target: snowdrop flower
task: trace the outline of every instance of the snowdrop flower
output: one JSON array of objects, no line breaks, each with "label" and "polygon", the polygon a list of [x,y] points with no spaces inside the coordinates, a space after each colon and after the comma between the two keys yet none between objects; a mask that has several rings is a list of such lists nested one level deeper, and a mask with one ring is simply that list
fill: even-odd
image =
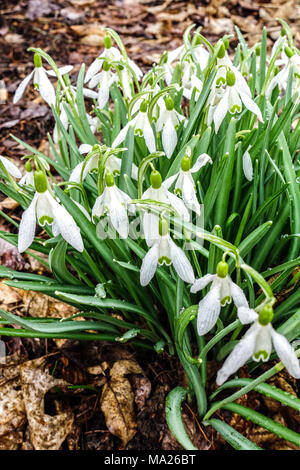
[{"label": "snowdrop flower", "polygon": [[[83,161],[76,165],[72,172],[70,176],[69,181],[80,183],[82,181],[84,181],[88,174],[94,170],[98,170],[99,164],[100,152],[98,152],[93,155],[86,161]],[[114,155],[112,153],[106,161],[106,171],[108,171],[114,175],[120,175],[121,171],[122,160]],[[83,154],[89,153],[97,149],[98,145],[94,146],[94,147],[88,144],[82,144],[79,148],[80,153]],[[137,181],[138,167],[134,164],[132,164],[132,168],[131,177]]]},{"label": "snowdrop flower", "polygon": [[182,121],[186,121],[186,118],[174,109],[174,103],[171,97],[169,95],[165,100],[165,110],[161,110],[160,115],[156,123],[156,128],[157,132],[162,132],[162,140],[163,148],[167,157],[170,159],[177,144],[178,138],[176,129]]},{"label": "snowdrop flower", "polygon": [[99,217],[99,218],[106,214],[108,215],[113,226],[121,238],[127,238],[129,233],[129,223],[127,209],[133,216],[135,212],[135,207],[130,204],[131,198],[126,193],[122,191],[115,185],[113,176],[108,170],[105,175],[105,180],[106,186],[103,192],[96,200],[92,210],[92,218]]},{"label": "snowdrop flower", "polygon": [[[209,54],[205,47],[200,43],[198,43],[198,39],[201,41],[198,37],[196,43],[192,48],[193,54],[195,58],[199,64],[201,69],[204,70],[208,64]],[[184,45],[183,45],[168,53],[167,61],[166,64],[169,68],[174,66],[174,62],[178,60],[182,61],[186,55],[186,50]]]},{"label": "snowdrop flower", "polygon": [[175,193],[181,196],[186,207],[200,215],[200,205],[197,198],[196,190],[194,180],[192,174],[197,172],[204,166],[208,163],[212,164],[212,159],[205,153],[200,155],[197,159],[194,165],[191,168],[191,163],[190,152],[186,156],[182,158],[181,163],[181,167],[179,171],[174,175],[165,180],[164,185],[165,188],[169,189],[176,180],[175,189]]},{"label": "snowdrop flower", "polygon": [[112,148],[117,148],[125,139],[130,126],[133,128],[136,135],[139,135],[144,137],[146,145],[150,153],[154,153],[156,150],[156,146],[155,137],[147,113],[147,102],[143,101],[140,107],[140,110],[136,116],[130,120],[120,132],[112,144]]},{"label": "snowdrop flower", "polygon": [[[190,215],[182,200],[168,190],[162,183],[162,179],[160,173],[154,169],[150,176],[150,181],[151,185],[143,194],[141,199],[145,200],[146,199],[153,200],[161,203],[170,204],[174,208],[180,218],[181,217],[187,223],[190,219]],[[143,230],[147,244],[150,246],[158,239],[158,228],[159,216],[150,211],[146,211],[143,215]]]},{"label": "snowdrop flower", "polygon": [[30,161],[27,161],[25,165],[25,175],[20,179],[19,184],[22,185],[30,185],[34,187],[34,174]]},{"label": "snowdrop flower", "polygon": [[182,82],[181,82],[183,89],[183,96],[190,100],[192,96],[194,89],[196,90],[195,95],[195,101],[197,101],[203,88],[203,84],[201,80],[197,77],[196,73],[196,69],[195,65],[191,62],[186,61],[183,65],[183,69]]},{"label": "snowdrop flower", "polygon": [[156,271],[158,265],[161,266],[165,264],[168,266],[172,264],[179,277],[184,281],[188,283],[193,283],[195,279],[192,266],[191,265],[183,250],[174,243],[169,234],[169,228],[165,219],[160,219],[158,225],[158,237],[143,259],[140,274],[140,282],[142,286],[146,286],[152,279]]},{"label": "snowdrop flower", "polygon": [[292,69],[293,77],[293,94],[296,90],[296,89],[300,82],[300,57],[298,54],[294,54],[290,48],[287,47],[285,48],[288,59],[283,69],[276,74],[272,79],[267,89],[266,96],[269,98],[272,92],[277,85],[280,90],[285,90],[287,87],[290,72]]},{"label": "snowdrop flower", "polygon": [[218,372],[216,381],[218,385],[222,385],[226,381],[228,377],[234,373],[251,358],[257,362],[261,360],[264,362],[269,359],[272,349],[272,344],[279,358],[286,368],[290,375],[296,378],[300,379],[300,364],[294,350],[285,337],[275,331],[271,324],[273,313],[272,307],[266,306],[258,315],[253,309],[239,316],[240,321],[245,324],[254,322],[246,333],[242,340],[237,344],[225,361],[222,367]]},{"label": "snowdrop flower", "polygon": [[220,313],[221,307],[231,303],[232,298],[238,310],[241,308],[249,310],[248,302],[241,288],[231,280],[228,274],[228,264],[222,260],[217,266],[217,274],[207,274],[194,282],[190,292],[195,293],[204,288],[210,283],[212,283],[210,290],[206,296],[199,302],[197,322],[197,327],[198,333],[201,337],[211,330],[216,323]]},{"label": "snowdrop flower", "polygon": [[[213,118],[215,126],[215,132],[217,133],[227,113],[233,114],[240,113],[242,109],[242,102],[249,111],[256,115],[259,121],[263,122],[262,114],[258,106],[251,98],[251,92],[242,74],[233,66],[231,69],[226,71],[226,85],[223,93],[217,97],[220,99],[213,109],[213,115],[209,114],[209,119],[208,126]],[[213,100],[213,94],[210,98],[210,104]],[[223,66],[222,71],[225,69]]]},{"label": "snowdrop flower", "polygon": [[217,67],[226,66],[230,68],[234,67],[233,66],[233,64],[228,54],[227,50],[226,50],[229,45],[229,42],[227,42],[226,47],[224,43],[221,44],[218,52],[217,59]]},{"label": "snowdrop flower", "polygon": [[18,179],[22,177],[22,175],[20,171],[14,163],[13,163],[8,159],[0,155],[0,160],[5,169],[11,176],[16,178]]},{"label": "snowdrop flower", "polygon": [[252,181],[253,179],[253,167],[251,157],[249,151],[250,147],[250,145],[244,154],[243,153],[242,161],[243,171],[245,176],[248,181]]},{"label": "snowdrop flower", "polygon": [[[34,57],[34,70],[21,82],[16,90],[13,100],[13,103],[16,104],[22,97],[31,79],[33,79],[34,87],[38,90],[42,97],[50,107],[55,104],[56,98],[55,94],[55,90],[47,75],[56,76],[54,70],[47,71],[42,65],[41,56],[35,52]],[[65,66],[58,69],[61,75],[68,73],[72,70],[73,66]]]},{"label": "snowdrop flower", "polygon": [[92,88],[98,86],[97,103],[99,109],[103,109],[106,105],[109,99],[109,94],[112,84],[118,81],[118,77],[116,73],[112,71],[111,66],[107,61],[104,61],[102,71],[92,77],[89,83],[89,87]]},{"label": "snowdrop flower", "polygon": [[[84,82],[85,83],[89,82],[92,78],[100,72],[104,63],[104,61],[109,62],[121,62],[125,60],[121,53],[117,48],[112,46],[111,36],[107,33],[104,38],[104,49],[98,58],[95,59],[90,66],[87,71]],[[140,79],[144,73],[141,70],[131,59],[127,58],[128,65],[129,65],[136,75],[137,79]],[[90,82],[89,87],[93,88]]]},{"label": "snowdrop flower", "polygon": [[34,181],[36,192],[29,207],[24,211],[19,228],[18,243],[18,249],[20,253],[24,252],[32,243],[35,235],[36,223],[43,227],[46,224],[50,225],[54,236],[61,234],[64,239],[74,248],[80,252],[84,251],[84,247],[79,228],[76,224],[73,218],[67,211],[67,210],[56,201],[49,191],[46,176],[42,171],[36,171],[34,175]]}]

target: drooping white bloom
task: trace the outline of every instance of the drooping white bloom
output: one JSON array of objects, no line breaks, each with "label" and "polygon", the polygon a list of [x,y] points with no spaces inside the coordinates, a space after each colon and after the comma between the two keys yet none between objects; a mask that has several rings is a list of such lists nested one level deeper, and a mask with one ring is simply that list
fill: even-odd
[{"label": "drooping white bloom", "polygon": [[195,281],[190,292],[195,293],[204,288],[210,283],[212,283],[210,290],[204,298],[199,302],[197,322],[197,330],[199,335],[202,336],[209,332],[217,322],[222,306],[231,303],[232,298],[238,310],[241,308],[249,310],[248,302],[241,288],[233,282],[228,274],[228,265],[224,262],[220,262],[217,267],[217,274],[207,274]]},{"label": "drooping white bloom", "polygon": [[195,101],[197,101],[203,88],[203,84],[201,80],[197,76],[196,72],[196,68],[194,64],[186,61],[183,65],[183,72],[182,79],[181,83],[183,88],[183,96],[190,100],[192,96],[194,89],[195,91]]},{"label": "drooping white bloom", "polygon": [[249,310],[241,309],[239,313],[239,319],[244,324],[253,323],[241,341],[235,347],[231,353],[226,359],[222,367],[218,372],[216,381],[218,385],[222,385],[226,381],[228,377],[234,373],[252,357],[253,361],[258,361],[262,360],[264,362],[268,360],[272,350],[272,344],[279,358],[285,366],[289,373],[296,378],[300,378],[300,364],[294,350],[285,337],[275,331],[271,324],[271,318],[268,312],[264,313],[264,309],[259,315],[253,310]]},{"label": "drooping white bloom", "polygon": [[[50,107],[55,105],[56,98],[55,94],[55,90],[47,75],[56,76],[53,70],[47,71],[42,65],[41,58],[38,54],[34,54],[34,59],[35,67],[33,71],[21,82],[16,90],[13,100],[13,103],[16,104],[22,97],[31,79],[33,79],[34,86],[39,92],[42,97]],[[68,73],[73,69],[73,66],[65,66],[58,69],[61,75]]]},{"label": "drooping white bloom", "polygon": [[34,187],[34,174],[30,161],[27,161],[25,165],[25,173],[18,183],[21,185],[30,185]]},{"label": "drooping white bloom", "polygon": [[[83,161],[76,165],[72,171],[70,176],[69,181],[80,183],[81,180],[84,181],[89,172],[93,171],[98,169],[100,155],[98,151],[97,153],[90,158],[89,157],[87,161]],[[121,171],[122,160],[114,155],[112,153],[106,161],[106,171],[108,171],[114,175],[119,175]],[[80,153],[84,154],[92,152],[93,146],[86,144],[82,144],[79,148]],[[131,178],[137,180],[138,171],[138,167],[134,164],[132,164]]]},{"label": "drooping white bloom", "polygon": [[97,104],[99,109],[103,109],[106,105],[109,99],[110,89],[113,83],[118,82],[118,75],[112,69],[110,65],[106,62],[104,62],[102,71],[92,77],[89,83],[90,88],[98,87]]},{"label": "drooping white bloom", "polygon": [[144,137],[146,145],[150,153],[154,153],[156,150],[156,146],[155,137],[148,117],[147,110],[147,105],[144,101],[140,108],[140,110],[135,117],[130,120],[120,132],[112,144],[112,148],[118,147],[125,139],[128,131],[131,126],[134,130],[134,134]]},{"label": "drooping white bloom", "polygon": [[5,157],[4,157],[0,155],[0,160],[7,172],[12,176],[18,179],[23,177],[20,171],[16,165],[11,161]]},{"label": "drooping white bloom", "polygon": [[251,157],[249,151],[250,146],[243,155],[243,162],[242,160],[243,171],[245,176],[248,181],[252,181],[253,179],[253,167]]},{"label": "drooping white bloom", "polygon": [[[210,125],[213,120],[215,125],[215,132],[217,133],[227,113],[228,112],[233,115],[242,111],[242,103],[250,111],[258,117],[259,121],[263,122],[262,114],[258,106],[251,97],[251,92],[246,81],[239,71],[233,65],[229,71],[224,65],[218,71],[216,75],[214,85],[208,100],[210,107],[208,115],[208,125]],[[223,83],[226,76],[226,84]]]},{"label": "drooping white bloom", "polygon": [[84,247],[80,231],[73,218],[64,207],[57,202],[48,190],[46,179],[44,173],[39,171],[35,173],[35,182],[36,192],[29,206],[23,213],[19,228],[18,241],[18,249],[20,253],[24,252],[33,242],[37,222],[42,228],[46,224],[52,227],[52,231],[54,236],[61,234],[64,239],[74,248],[80,252],[84,251]]},{"label": "drooping white bloom", "polygon": [[106,186],[103,192],[96,200],[92,210],[92,218],[97,217],[101,217],[106,214],[110,219],[112,225],[121,238],[127,238],[129,233],[129,225],[128,212],[133,215],[135,212],[135,207],[130,203],[131,199],[126,193],[122,191],[115,185],[113,176],[107,171],[105,177]]},{"label": "drooping white bloom", "polygon": [[[133,71],[138,79],[142,78],[143,73],[139,67],[132,60],[128,58],[125,59],[117,48],[111,45],[111,40],[110,36],[106,33],[104,40],[104,49],[101,53],[92,63],[89,67],[86,74],[84,82],[85,83],[89,82],[92,78],[100,72],[103,66],[104,62],[127,62],[130,67]],[[89,84],[89,85],[92,89],[94,87]]]},{"label": "drooping white bloom", "polygon": [[178,138],[176,129],[182,121],[186,121],[186,118],[175,110],[173,101],[171,97],[167,97],[165,101],[165,109],[160,111],[160,115],[156,123],[156,128],[157,132],[162,132],[162,140],[163,148],[167,157],[167,158],[171,158],[177,144]]},{"label": "drooping white bloom", "polygon": [[[175,210],[179,217],[181,217],[187,223],[190,219],[190,215],[182,200],[168,190],[162,183],[161,174],[157,171],[152,171],[150,178],[151,185],[143,194],[141,199],[146,200],[152,200],[159,203],[163,203],[171,205]],[[145,211],[143,215],[143,229],[145,238],[149,247],[158,239],[158,228],[159,216],[149,209],[149,211]]]},{"label": "drooping white bloom", "polygon": [[284,67],[278,74],[273,77],[268,87],[265,95],[269,98],[272,92],[277,85],[280,91],[286,90],[288,83],[290,72],[293,74],[292,93],[294,93],[299,86],[300,82],[300,56],[297,54],[295,54],[290,57],[288,57]]},{"label": "drooping white bloom", "polygon": [[140,282],[142,286],[146,286],[152,279],[156,271],[158,265],[161,266],[165,264],[168,266],[172,264],[179,277],[184,281],[188,283],[193,283],[195,278],[194,277],[193,269],[183,250],[174,243],[169,234],[168,229],[168,223],[163,219],[158,222],[159,228],[157,229],[158,237],[149,250],[143,259],[143,260],[140,272]]},{"label": "drooping white bloom", "polygon": [[175,189],[175,193],[181,196],[186,207],[200,215],[200,205],[198,201],[196,192],[195,183],[192,174],[197,172],[204,166],[208,163],[212,163],[212,159],[205,153],[199,156],[196,161],[195,164],[191,167],[190,155],[183,157],[180,170],[174,175],[165,180],[163,184],[165,188],[169,189],[176,180]]}]

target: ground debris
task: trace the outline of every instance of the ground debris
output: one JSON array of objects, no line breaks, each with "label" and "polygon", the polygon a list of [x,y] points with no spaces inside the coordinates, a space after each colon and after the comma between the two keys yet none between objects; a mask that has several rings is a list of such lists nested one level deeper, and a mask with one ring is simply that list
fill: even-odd
[{"label": "ground debris", "polygon": [[55,387],[64,388],[69,384],[63,380],[52,377],[48,371],[46,358],[42,357],[34,360],[18,363],[16,359],[0,366],[0,450],[30,449],[41,450],[59,450],[69,434],[74,433],[74,416],[71,408],[58,400],[54,400],[55,412],[54,416],[47,414],[45,410],[45,396],[47,392]]},{"label": "ground debris", "polygon": [[121,360],[116,362],[115,362],[110,371],[110,379],[108,383],[104,385],[101,397],[101,409],[105,417],[107,427],[112,434],[120,438],[124,447],[133,438],[136,433],[136,419],[134,409],[134,393],[131,384],[127,377],[130,374],[143,374],[143,371],[136,361],[130,360]]}]

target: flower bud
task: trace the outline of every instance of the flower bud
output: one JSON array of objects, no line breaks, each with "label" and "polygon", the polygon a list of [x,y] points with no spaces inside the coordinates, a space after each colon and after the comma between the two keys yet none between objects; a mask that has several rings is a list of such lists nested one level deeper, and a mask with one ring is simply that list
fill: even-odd
[{"label": "flower bud", "polygon": [[282,37],[286,36],[286,32],[285,28],[282,28],[280,33],[281,37]]},{"label": "flower bud", "polygon": [[181,163],[181,169],[184,171],[189,171],[191,167],[191,164],[190,157],[186,155],[182,158]]},{"label": "flower bud", "polygon": [[227,276],[228,272],[228,264],[224,261],[220,261],[217,266],[217,276],[221,278],[225,278]]},{"label": "flower bud", "polygon": [[259,57],[261,52],[261,47],[258,45],[255,50],[256,56]]},{"label": "flower bud", "polygon": [[194,44],[197,46],[201,45],[202,41],[201,35],[200,37],[197,33],[197,35],[195,35],[195,39]]},{"label": "flower bud", "polygon": [[167,96],[165,100],[166,109],[169,111],[172,111],[174,108],[174,104],[173,99],[169,96]]},{"label": "flower bud", "polygon": [[162,181],[161,175],[157,170],[153,170],[151,173],[150,178],[150,182],[153,189],[158,189],[161,187]]},{"label": "flower bud", "polygon": [[226,50],[229,48],[229,39],[227,38],[223,40],[223,43]]},{"label": "flower bud", "polygon": [[42,61],[41,56],[37,53],[35,53],[33,59],[35,68],[38,68],[42,67]]},{"label": "flower bud", "polygon": [[147,110],[148,104],[146,100],[143,100],[143,101],[140,106],[140,111],[143,112],[147,112]]},{"label": "flower bud", "polygon": [[220,46],[220,49],[219,49],[217,57],[220,59],[224,58],[226,50],[225,47],[226,46],[222,43]]},{"label": "flower bud", "polygon": [[111,66],[107,61],[104,61],[103,65],[103,69],[105,72],[109,71],[109,70]]},{"label": "flower bud", "polygon": [[167,221],[165,219],[161,218],[159,221],[159,234],[160,236],[164,236],[167,235],[169,229]]},{"label": "flower bud", "polygon": [[266,305],[263,309],[259,314],[259,316],[258,320],[261,325],[264,326],[268,325],[272,320],[274,315],[273,308],[271,305]]},{"label": "flower bud", "polygon": [[114,186],[114,178],[112,174],[107,170],[105,174],[105,182],[107,187],[110,187]]},{"label": "flower bud", "polygon": [[110,49],[112,45],[112,43],[110,35],[107,32],[104,37],[104,46],[106,49]]},{"label": "flower bud", "polygon": [[290,47],[286,46],[284,50],[284,51],[288,58],[291,58],[294,54],[294,53]]},{"label": "flower bud", "polygon": [[43,193],[48,190],[47,178],[44,172],[39,170],[34,173],[34,182],[35,188],[38,193]]},{"label": "flower bud", "polygon": [[30,173],[31,171],[32,173],[32,166],[30,162],[31,161],[27,161],[25,165],[25,168],[26,172]]},{"label": "flower bud", "polygon": [[227,85],[231,87],[232,86],[234,86],[236,81],[234,72],[230,70],[228,72],[227,70],[226,79]]}]

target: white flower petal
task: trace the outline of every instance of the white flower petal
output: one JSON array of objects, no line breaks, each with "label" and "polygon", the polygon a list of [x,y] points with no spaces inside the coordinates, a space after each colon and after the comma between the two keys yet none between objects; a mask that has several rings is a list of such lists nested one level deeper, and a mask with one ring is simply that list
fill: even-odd
[{"label": "white flower petal", "polygon": [[202,336],[211,330],[217,321],[219,316],[221,307],[220,288],[220,284],[216,284],[215,286],[211,288],[207,295],[199,302],[198,310],[197,325],[197,330],[199,335]]},{"label": "white flower petal", "polygon": [[86,154],[92,151],[92,145],[88,144],[81,144],[79,148],[79,152],[82,154]]},{"label": "white flower petal", "polygon": [[169,189],[178,177],[179,175],[179,173],[175,173],[177,174],[171,176],[165,180],[162,184],[162,185],[164,188]]},{"label": "white flower petal", "polygon": [[248,151],[246,151],[243,156],[243,162],[242,160],[243,167],[243,171],[245,176],[248,181],[252,181],[253,179],[253,167],[251,157]]},{"label": "white flower petal", "polygon": [[179,247],[170,239],[169,243],[170,247],[170,253],[172,262],[175,270],[179,276],[182,280],[188,283],[194,283],[195,279],[193,269],[191,264],[188,259],[183,250]]},{"label": "white flower petal", "polygon": [[246,297],[242,289],[236,284],[231,280],[230,281],[230,290],[231,296],[237,308],[238,307],[248,307],[248,302]]},{"label": "white flower petal", "polygon": [[259,121],[264,122],[263,119],[261,112],[258,106],[249,96],[244,93],[240,91],[239,92],[240,96],[246,108],[254,114],[256,115],[259,120]]},{"label": "white flower petal", "polygon": [[87,70],[86,77],[85,75],[84,83],[86,83],[96,74],[101,70],[103,61],[102,59],[96,58],[92,63]]},{"label": "white flower petal", "polygon": [[277,353],[279,358],[285,366],[290,375],[291,375],[295,378],[300,379],[300,363],[297,357],[293,348],[285,337],[272,329],[271,334],[274,347]]},{"label": "white flower petal", "polygon": [[142,286],[145,286],[150,282],[154,275],[157,268],[159,253],[159,247],[158,243],[155,243],[150,249],[143,259],[143,260],[140,272],[140,282]]},{"label": "white flower petal", "polygon": [[55,222],[62,237],[74,248],[79,252],[83,252],[84,247],[79,227],[78,227],[73,218],[63,206],[61,206],[52,196],[49,199],[49,203],[51,204],[55,221]]},{"label": "white flower petal", "polygon": [[50,107],[55,105],[56,97],[54,88],[50,81],[44,68],[42,67],[38,67],[40,68],[35,69],[35,75],[34,80],[38,85],[38,89],[40,94]]},{"label": "white flower petal", "polygon": [[222,385],[226,381],[228,377],[234,373],[250,359],[253,355],[255,348],[255,343],[258,329],[257,324],[254,324],[247,332],[243,339],[237,344],[231,353],[226,359],[222,367],[218,372],[216,382],[218,386]]},{"label": "white flower petal", "polygon": [[253,360],[257,362],[261,360],[265,362],[268,360],[272,350],[271,329],[272,329],[271,323],[265,326],[263,326],[259,324],[259,329],[258,329],[256,338],[254,355],[252,356]]},{"label": "white flower petal", "polygon": [[97,99],[98,94],[97,93],[96,91],[90,90],[86,88],[83,88],[83,93],[84,97],[85,97],[93,99]]},{"label": "white flower petal", "polygon": [[201,290],[207,286],[207,285],[215,279],[216,275],[212,274],[206,274],[206,275],[196,280],[192,286],[190,290],[191,293],[195,293]]},{"label": "white flower petal", "polygon": [[147,117],[147,115],[144,120],[143,127],[142,132],[143,130],[143,134],[145,141],[146,145],[150,153],[154,153],[156,150],[156,146],[155,139],[154,135],[153,130]]},{"label": "white flower petal", "polygon": [[107,188],[106,188],[102,194],[96,198],[94,205],[92,209],[92,219],[95,215],[97,217],[101,217],[104,213],[105,207],[104,209],[104,204],[105,196]]},{"label": "white flower petal", "polygon": [[16,178],[22,178],[22,175],[20,171],[17,166],[8,159],[2,156],[0,156],[0,159],[7,171],[10,175]]},{"label": "white flower petal", "polygon": [[28,208],[24,212],[19,226],[18,241],[18,249],[20,253],[24,252],[32,243],[34,239],[35,232],[36,226],[36,204],[38,197],[38,193],[36,193],[32,200],[32,201]]},{"label": "white flower petal", "polygon": [[212,164],[213,162],[209,155],[205,153],[202,153],[197,159],[190,171],[192,173],[194,173],[198,171],[204,166],[208,163]]},{"label": "white flower petal", "polygon": [[213,120],[214,120],[215,128],[215,132],[218,133],[218,131],[228,111],[229,104],[228,101],[228,90],[226,90],[222,98],[216,107],[214,111]]},{"label": "white flower petal", "polygon": [[125,140],[128,130],[130,126],[134,128],[134,126],[136,118],[134,118],[134,119],[128,122],[125,126],[119,133],[118,135],[114,140],[112,144],[112,148],[116,148],[117,147]]},{"label": "white flower petal", "polygon": [[163,148],[167,157],[167,158],[171,158],[172,155],[177,144],[177,133],[175,128],[170,118],[168,118],[165,123],[163,128],[162,135],[162,140]]},{"label": "white flower petal", "polygon": [[242,324],[246,324],[251,323],[257,320],[258,316],[254,309],[248,308],[250,307],[240,306],[242,307],[238,307],[237,312],[238,317],[240,321]]},{"label": "white flower petal", "polygon": [[[73,66],[71,65],[66,65],[68,66],[63,66],[59,68],[58,69],[61,75],[63,75],[69,73],[73,68]],[[55,71],[51,69],[46,71],[47,74],[52,77],[56,77],[56,75]]]},{"label": "white flower petal", "polygon": [[190,219],[190,215],[183,201],[175,195],[168,191],[167,194],[167,195],[169,202],[173,207],[179,215],[179,217],[182,217],[185,222],[188,222]]},{"label": "white flower petal", "polygon": [[108,188],[111,192],[111,199],[112,203],[109,207],[109,214],[112,225],[119,234],[121,238],[127,238],[129,233],[129,223],[127,211],[125,205],[121,201],[120,194],[117,198],[113,192],[119,191],[117,187],[113,186],[114,187]]},{"label": "white flower petal", "polygon": [[25,79],[21,81],[15,92],[13,99],[13,104],[15,104],[20,100],[24,93],[34,73],[34,69]]}]

